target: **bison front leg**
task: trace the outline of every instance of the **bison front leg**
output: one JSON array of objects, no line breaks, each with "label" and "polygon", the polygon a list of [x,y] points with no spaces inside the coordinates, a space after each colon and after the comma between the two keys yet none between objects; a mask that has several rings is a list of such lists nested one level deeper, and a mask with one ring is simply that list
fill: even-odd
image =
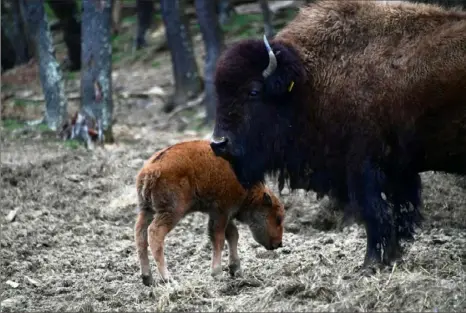
[{"label": "bison front leg", "polygon": [[388,203],[382,197],[382,187],[385,181],[385,174],[370,162],[364,162],[361,172],[357,172],[353,171],[348,174],[348,188],[351,204],[357,206],[360,211],[360,215],[365,226],[367,239],[365,259],[363,265],[364,270],[370,267],[383,265],[382,260],[387,258],[391,254],[390,250],[394,249],[394,246],[396,241],[394,229],[393,220],[390,214]]},{"label": "bison front leg", "polygon": [[405,170],[402,175],[390,179],[389,198],[393,205],[393,211],[396,234],[396,245],[387,261],[391,261],[400,260],[403,252],[399,241],[402,240],[411,241],[414,239],[415,227],[420,225],[423,218],[418,208],[422,205],[421,194],[421,180],[419,174]]},{"label": "bison front leg", "polygon": [[174,227],[179,220],[179,218],[176,214],[170,213],[164,212],[166,213],[157,213],[154,219],[149,226],[148,242],[151,249],[152,254],[156,262],[159,274],[161,275],[163,282],[168,282],[170,278],[169,272],[167,268],[166,263],[164,252],[164,241],[166,236]]},{"label": "bison front leg", "polygon": [[221,260],[222,256],[222,252],[225,241],[225,235],[226,227],[228,222],[227,217],[221,216],[215,216],[213,214],[209,217],[208,228],[208,232],[212,245],[212,254],[211,273],[214,277],[219,275],[222,271]]},{"label": "bison front leg", "polygon": [[239,234],[236,226],[230,221],[227,226],[225,233],[229,248],[229,272],[231,276],[237,276],[241,275],[241,271],[240,260],[238,254],[238,249],[237,251],[238,244]]}]

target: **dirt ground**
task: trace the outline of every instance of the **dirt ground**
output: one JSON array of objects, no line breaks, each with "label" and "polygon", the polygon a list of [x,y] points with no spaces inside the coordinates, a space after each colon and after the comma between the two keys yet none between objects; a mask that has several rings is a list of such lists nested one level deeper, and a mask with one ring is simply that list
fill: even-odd
[{"label": "dirt ground", "polygon": [[[215,279],[210,276],[211,247],[206,234],[207,217],[198,213],[185,217],[166,239],[166,256],[169,269],[176,282],[147,287],[142,284],[133,239],[136,204],[134,179],[143,162],[155,151],[178,141],[203,137],[209,134],[209,129],[181,126],[181,122],[202,117],[202,110],[186,112],[164,131],[154,126],[168,117],[161,112],[163,97],[153,96],[143,99],[115,95],[115,135],[118,143],[89,151],[79,144],[59,141],[41,126],[28,126],[12,120],[16,111],[25,120],[39,118],[43,112],[43,103],[18,103],[20,97],[41,95],[37,76],[31,83],[18,85],[9,99],[3,98],[5,77],[19,77],[17,73],[2,76],[1,195],[0,202],[1,244],[1,312],[40,311],[78,311],[83,312],[124,311],[422,311],[466,312],[466,181],[444,174],[424,173],[422,177],[425,223],[406,253],[402,264],[383,270],[370,277],[360,275],[359,268],[363,260],[366,240],[363,228],[354,224],[343,228],[339,227],[340,216],[326,209],[325,200],[317,202],[313,193],[296,192],[282,197],[282,201],[294,204],[287,214],[283,248],[269,252],[254,242],[247,228],[241,224],[239,250],[243,271],[242,278],[230,278],[227,271],[228,250],[226,244],[223,259],[224,275]],[[114,89],[119,93],[138,93],[159,85],[168,95],[172,88],[170,56],[164,51],[153,56],[148,63],[134,62],[116,64],[114,74]],[[67,80],[68,93],[79,91],[79,75]],[[198,34],[195,39],[197,56],[202,67],[203,44]],[[157,279],[155,264],[151,257],[152,272]],[[11,210],[17,214],[11,222]],[[78,101],[70,103],[72,109]]]}]

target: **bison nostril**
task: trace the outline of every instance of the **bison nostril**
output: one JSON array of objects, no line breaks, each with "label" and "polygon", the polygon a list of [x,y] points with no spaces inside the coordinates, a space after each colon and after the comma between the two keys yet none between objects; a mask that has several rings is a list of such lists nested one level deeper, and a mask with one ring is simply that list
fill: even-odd
[{"label": "bison nostril", "polygon": [[221,136],[223,137],[215,138],[217,137],[212,137],[210,143],[211,145],[215,145],[216,146],[221,145],[219,146],[226,144],[228,140],[225,137]]},{"label": "bison nostril", "polygon": [[215,154],[222,153],[225,148],[228,141],[228,139],[224,137],[217,138],[213,136],[210,142],[210,145]]}]

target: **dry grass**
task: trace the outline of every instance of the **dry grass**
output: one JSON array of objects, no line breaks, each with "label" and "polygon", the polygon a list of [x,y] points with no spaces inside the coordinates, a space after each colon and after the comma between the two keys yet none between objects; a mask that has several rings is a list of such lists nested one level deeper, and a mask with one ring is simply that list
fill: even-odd
[{"label": "dry grass", "polygon": [[[2,129],[0,205],[1,236],[0,241],[1,295],[2,311],[9,312],[54,310],[79,312],[112,311],[398,311],[466,311],[466,182],[447,175],[430,173],[423,174],[425,224],[405,256],[404,263],[383,270],[370,277],[361,275],[359,268],[364,256],[365,232],[355,224],[341,229],[338,216],[316,201],[314,195],[299,192],[283,197],[283,201],[291,201],[294,205],[287,214],[284,247],[274,251],[267,251],[254,242],[246,227],[240,226],[240,254],[243,270],[242,278],[230,278],[226,268],[228,256],[226,248],[223,256],[224,274],[215,280],[210,275],[211,248],[206,234],[207,220],[200,212],[186,218],[169,234],[166,244],[168,267],[177,283],[145,287],[141,282],[133,238],[136,200],[134,189],[134,178],[142,163],[156,150],[180,140],[202,136],[206,133],[177,133],[175,124],[167,133],[152,129],[154,119],[163,120],[160,98],[144,100],[127,99],[115,102],[116,135],[120,143],[88,153],[83,148],[56,142],[51,135],[34,128]],[[116,73],[114,87],[129,90],[150,89],[154,84],[171,89],[170,75],[171,67],[166,54],[154,57],[161,61],[159,67],[148,69],[146,65],[135,64]],[[9,223],[5,217],[13,209],[18,209],[16,219]],[[203,45],[197,45],[196,50],[198,58],[202,58]],[[157,276],[154,262],[151,257],[152,272]],[[15,289],[9,281],[19,283]]]},{"label": "dry grass", "polygon": [[[167,238],[167,257],[169,269],[175,278],[175,283],[146,287],[141,284],[132,235],[136,201],[133,185],[135,176],[143,161],[154,151],[172,142],[187,137],[167,133],[89,153],[81,148],[73,149],[51,140],[37,140],[33,132],[17,136],[2,136],[1,216],[5,217],[10,210],[19,207],[16,219],[10,223],[2,219],[1,253],[2,311],[48,310],[79,311],[135,310],[140,311],[342,311],[464,311],[466,307],[465,242],[465,224],[466,192],[452,176],[428,173],[424,175],[426,225],[405,255],[405,262],[395,267],[385,269],[371,277],[362,276],[359,271],[365,249],[365,233],[358,225],[337,229],[339,215],[322,210],[311,194],[297,193],[284,197],[283,201],[291,201],[294,205],[287,214],[284,247],[274,251],[267,251],[254,242],[246,227],[240,225],[240,253],[243,269],[242,278],[229,278],[227,271],[227,249],[224,254],[224,275],[217,279],[210,277],[210,246],[206,234],[206,217],[199,213],[186,217]],[[16,289],[6,284],[7,279],[20,284]]]}]

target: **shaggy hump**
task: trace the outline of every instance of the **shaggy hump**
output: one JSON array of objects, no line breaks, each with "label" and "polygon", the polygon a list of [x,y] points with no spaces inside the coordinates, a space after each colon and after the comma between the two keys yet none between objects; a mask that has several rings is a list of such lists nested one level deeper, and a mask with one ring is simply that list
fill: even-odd
[{"label": "shaggy hump", "polygon": [[[255,40],[245,40],[234,44],[220,56],[217,64],[216,73],[216,84],[223,87],[227,87],[230,82],[245,81],[255,78],[261,78],[261,72],[267,67],[268,61],[268,56],[266,48],[262,42]],[[252,75],[256,77],[251,77]]]}]

